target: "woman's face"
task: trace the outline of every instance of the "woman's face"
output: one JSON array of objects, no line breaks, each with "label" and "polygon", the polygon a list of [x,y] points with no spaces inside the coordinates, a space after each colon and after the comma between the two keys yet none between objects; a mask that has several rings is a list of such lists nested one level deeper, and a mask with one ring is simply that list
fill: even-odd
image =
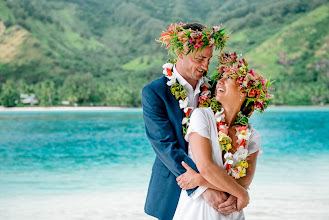
[{"label": "woman's face", "polygon": [[243,92],[243,89],[239,89],[240,84],[233,78],[228,75],[232,73],[230,72],[224,72],[218,80],[216,87],[216,100],[220,102],[225,105],[230,104],[236,105],[240,103],[241,106],[246,97],[246,93]]}]

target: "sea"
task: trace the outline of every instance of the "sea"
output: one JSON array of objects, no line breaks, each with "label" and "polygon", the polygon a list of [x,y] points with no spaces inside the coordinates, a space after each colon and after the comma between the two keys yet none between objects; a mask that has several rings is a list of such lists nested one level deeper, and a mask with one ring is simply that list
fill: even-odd
[{"label": "sea", "polygon": [[[0,112],[0,220],[75,219],[79,220],[100,219],[154,219],[144,213],[143,209],[155,154],[147,138],[141,109],[122,109],[110,111],[72,111]],[[263,152],[258,159],[255,176],[249,190],[250,203],[244,210],[246,219],[329,219],[329,108],[288,108],[271,108],[262,114],[254,113],[250,120],[254,128],[260,132]]]}]

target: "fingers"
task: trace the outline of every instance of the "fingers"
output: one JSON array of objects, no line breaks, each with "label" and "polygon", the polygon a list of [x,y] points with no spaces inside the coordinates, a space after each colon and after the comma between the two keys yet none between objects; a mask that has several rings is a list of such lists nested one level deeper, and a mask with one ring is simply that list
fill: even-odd
[{"label": "fingers", "polygon": [[226,201],[220,204],[219,204],[218,208],[224,208],[230,206],[231,206],[236,202],[236,198],[234,196],[230,196]]},{"label": "fingers", "polygon": [[232,196],[230,196],[226,201],[218,205],[220,206],[217,207],[217,211],[224,214],[228,214],[227,215],[232,213],[236,211],[237,211],[236,197]]},{"label": "fingers", "polygon": [[190,168],[183,160],[182,162],[182,166],[187,170],[191,169],[193,168]]}]

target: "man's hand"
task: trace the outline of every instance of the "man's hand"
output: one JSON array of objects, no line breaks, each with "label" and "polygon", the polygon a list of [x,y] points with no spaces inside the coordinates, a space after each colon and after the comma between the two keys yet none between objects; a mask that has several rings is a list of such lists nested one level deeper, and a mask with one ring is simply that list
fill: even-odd
[{"label": "man's hand", "polygon": [[234,196],[230,195],[228,199],[224,202],[218,205],[217,211],[223,214],[229,215],[230,214],[236,211],[237,211],[237,198]]},{"label": "man's hand", "polygon": [[207,203],[211,206],[218,211],[219,211],[219,205],[226,201],[228,198],[226,194],[226,193],[212,189],[208,188],[205,192],[203,192],[202,196]]},{"label": "man's hand", "polygon": [[183,161],[182,164],[183,166],[187,171],[183,174],[176,178],[176,180],[179,186],[184,190],[192,189],[200,185],[201,180],[202,176],[196,172],[191,168]]}]

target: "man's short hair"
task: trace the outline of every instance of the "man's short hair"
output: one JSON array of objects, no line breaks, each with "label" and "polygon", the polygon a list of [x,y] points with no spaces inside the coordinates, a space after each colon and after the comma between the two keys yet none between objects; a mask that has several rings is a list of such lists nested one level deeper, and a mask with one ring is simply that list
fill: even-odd
[{"label": "man's short hair", "polygon": [[189,23],[185,24],[183,27],[182,25],[183,29],[191,29],[195,31],[203,31],[206,27],[204,25],[197,23]]}]

